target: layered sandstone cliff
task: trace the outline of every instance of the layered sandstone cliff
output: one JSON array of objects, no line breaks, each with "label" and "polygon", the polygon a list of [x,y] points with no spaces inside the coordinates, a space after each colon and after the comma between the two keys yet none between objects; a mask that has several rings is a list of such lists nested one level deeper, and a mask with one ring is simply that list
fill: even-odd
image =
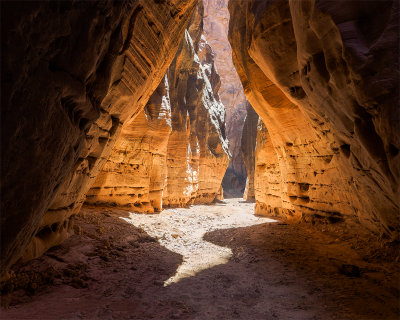
[{"label": "layered sandstone cliff", "polygon": [[228,40],[229,15],[228,6],[228,0],[203,0],[204,6],[204,34],[210,45],[216,53],[215,60],[215,64],[221,79],[221,87],[219,91],[222,103],[226,106],[226,132],[229,142],[229,149],[232,155],[232,159],[226,172],[223,183],[225,194],[233,196],[241,196],[246,182],[246,169],[242,158],[241,147],[241,142],[242,130],[246,113],[246,99],[241,82],[234,68],[232,60],[232,50]]},{"label": "layered sandstone cliff", "polygon": [[163,206],[183,206],[193,203],[211,203],[219,193],[222,178],[229,161],[225,131],[225,109],[218,96],[220,80],[214,65],[214,54],[207,42],[201,37],[203,9],[199,4],[180,45],[177,54],[163,80],[141,113],[126,124],[105,165],[87,195],[86,202],[92,204],[103,204],[133,207],[134,211],[151,213],[161,210]]},{"label": "layered sandstone cliff", "polygon": [[398,236],[399,226],[399,162],[398,53],[398,21],[399,5],[397,1],[281,1],[252,1],[230,1],[230,40],[233,50],[233,59],[249,101],[261,118],[265,126],[260,128],[257,142],[255,184],[258,213],[274,213],[300,217],[305,220],[321,220],[330,222],[351,221],[360,222],[372,231]]},{"label": "layered sandstone cliff", "polygon": [[249,103],[247,103],[246,110],[246,117],[244,123],[241,140],[241,151],[243,160],[246,167],[247,174],[246,185],[245,190],[243,196],[244,199],[250,202],[255,200],[255,190],[254,186],[255,168],[256,161],[255,156],[257,141],[257,130],[259,118],[257,114]]},{"label": "layered sandstone cliff", "polygon": [[229,163],[229,153],[225,130],[225,109],[218,96],[220,81],[213,63],[213,52],[203,37],[198,44],[199,50],[197,55],[194,49],[197,44],[192,42],[188,31],[183,48],[182,56],[174,61],[170,67],[169,74],[171,81],[171,89],[172,130],[168,147],[168,182],[165,192],[164,201],[166,206],[182,206],[192,203],[209,203],[213,201],[220,191],[222,178]]},{"label": "layered sandstone cliff", "polygon": [[148,212],[160,211],[162,202],[162,192],[165,186],[167,175],[166,158],[168,139],[171,129],[171,111],[169,97],[168,79],[165,75],[160,84],[149,100],[145,107],[134,120],[126,124],[111,153],[92,187],[86,195],[86,202],[92,204],[126,206],[134,206],[137,211]]},{"label": "layered sandstone cliff", "polygon": [[15,2],[2,2],[2,113],[1,246],[2,273],[25,252],[24,259],[35,257],[52,245],[59,243],[67,236],[69,224],[68,216],[78,211],[85,195],[108,156],[125,122],[142,111],[149,97],[160,81],[174,56],[197,1],[174,1],[164,2],[147,0],[126,2],[81,1],[71,2],[57,1],[37,3]]}]

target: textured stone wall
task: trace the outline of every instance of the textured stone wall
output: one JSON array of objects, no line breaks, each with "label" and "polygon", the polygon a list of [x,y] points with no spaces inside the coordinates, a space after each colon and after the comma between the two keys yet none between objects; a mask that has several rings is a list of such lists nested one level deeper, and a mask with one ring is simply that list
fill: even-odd
[{"label": "textured stone wall", "polygon": [[120,136],[96,181],[87,195],[86,202],[92,204],[102,204],[133,207],[135,211],[151,213],[161,210],[163,206],[182,206],[192,203],[211,203],[219,192],[222,176],[227,166],[228,158],[226,147],[227,142],[224,135],[225,125],[224,119],[225,111],[224,106],[219,102],[218,92],[220,81],[215,69],[213,52],[205,40],[201,38],[203,10],[201,3],[196,9],[189,26],[180,45],[176,56],[164,78],[144,109],[138,116],[125,125]]},{"label": "textured stone wall", "polygon": [[[265,214],[277,216],[282,215],[283,208],[285,208],[282,195],[283,192],[282,187],[281,167],[275,149],[268,131],[262,120],[258,119],[257,134],[255,156],[254,183],[254,193],[256,201],[255,214],[260,215],[265,215]],[[285,210],[286,214],[291,215],[293,211]]]},{"label": "textured stone wall", "polygon": [[259,118],[257,114],[249,103],[247,103],[246,108],[246,116],[243,128],[241,140],[241,148],[242,156],[244,163],[246,167],[247,174],[246,185],[245,190],[243,196],[244,199],[250,202],[255,200],[255,190],[254,186],[255,166],[255,156],[257,141],[257,132]]},{"label": "textured stone wall", "polygon": [[183,206],[193,203],[211,203],[220,192],[222,178],[229,163],[229,154],[225,128],[225,108],[220,99],[218,93],[221,83],[214,64],[214,54],[204,37],[197,36],[199,29],[191,25],[182,44],[182,49],[169,68],[168,76],[171,81],[170,86],[172,118],[172,130],[168,145],[168,154],[167,158],[168,174],[167,186],[163,200],[166,206]]},{"label": "textured stone wall", "polygon": [[223,181],[224,193],[228,196],[242,196],[246,181],[246,168],[242,159],[241,144],[242,130],[246,113],[246,99],[241,82],[234,68],[232,60],[232,50],[228,40],[229,17],[228,4],[228,0],[203,0],[204,6],[204,34],[208,42],[216,53],[215,58],[215,64],[221,79],[221,87],[219,91],[222,103],[226,106],[226,132],[229,143],[229,149],[232,155],[232,159],[227,170]]},{"label": "textured stone wall", "polygon": [[134,120],[126,124],[111,153],[92,187],[86,195],[86,202],[90,204],[126,206],[134,206],[136,211],[147,212],[161,211],[162,196],[167,177],[166,157],[168,140],[171,129],[171,110],[169,96],[168,80],[165,75],[160,84],[149,100],[145,107]]},{"label": "textured stone wall", "polygon": [[398,2],[394,1],[253,1],[231,1],[229,7],[231,15],[230,26],[230,40],[233,50],[233,59],[249,101],[261,118],[266,128],[259,130],[256,157],[256,209],[257,213],[282,214],[308,220],[334,222],[345,221],[359,223],[376,232],[398,236],[399,224],[399,168],[398,47]]},{"label": "textured stone wall", "polygon": [[160,81],[174,56],[197,1],[164,1],[140,1],[108,2],[100,1],[2,2],[2,116],[1,243],[2,273],[26,251],[23,259],[38,256],[50,246],[57,244],[67,236],[69,225],[68,216],[78,211],[85,195],[109,154],[125,122],[142,111],[149,97]]}]

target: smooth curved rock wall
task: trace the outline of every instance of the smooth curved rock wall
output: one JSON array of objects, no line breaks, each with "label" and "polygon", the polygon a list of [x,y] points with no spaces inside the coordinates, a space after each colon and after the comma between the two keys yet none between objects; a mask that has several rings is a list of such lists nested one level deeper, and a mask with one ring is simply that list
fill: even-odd
[{"label": "smooth curved rock wall", "polygon": [[225,128],[224,116],[225,112],[224,106],[219,102],[218,93],[220,81],[215,69],[212,50],[201,36],[203,11],[201,3],[196,9],[176,56],[163,80],[142,112],[125,126],[106,163],[86,197],[86,202],[91,204],[127,206],[138,212],[151,213],[161,211],[163,206],[184,206],[191,203],[211,203],[219,193],[222,176],[226,168],[227,156],[222,148],[226,143],[222,133]]},{"label": "smooth curved rock wall", "polygon": [[112,151],[110,156],[97,177],[96,181],[86,196],[86,203],[97,205],[134,206],[135,211],[148,212],[160,211],[162,207],[162,197],[167,177],[166,157],[168,140],[171,129],[171,110],[169,96],[168,80],[165,75],[160,84],[149,100],[145,107],[134,120],[125,126]]},{"label": "smooth curved rock wall", "polygon": [[233,50],[233,59],[249,101],[261,118],[268,132],[258,138],[264,141],[264,150],[257,150],[256,177],[257,213],[280,214],[316,221],[359,223],[373,231],[397,237],[399,228],[399,168],[398,47],[398,22],[399,4],[395,1],[257,1],[231,1],[229,7],[231,15],[230,26],[230,39]]},{"label": "smooth curved rock wall", "polygon": [[39,255],[50,246],[60,243],[68,234],[70,214],[78,212],[85,195],[108,156],[125,121],[139,113],[162,78],[178,47],[179,42],[197,1],[182,1],[178,0],[166,2],[144,0],[119,2],[101,1],[2,2],[2,169],[1,190],[2,198],[1,217],[2,273],[22,255],[25,260]]}]

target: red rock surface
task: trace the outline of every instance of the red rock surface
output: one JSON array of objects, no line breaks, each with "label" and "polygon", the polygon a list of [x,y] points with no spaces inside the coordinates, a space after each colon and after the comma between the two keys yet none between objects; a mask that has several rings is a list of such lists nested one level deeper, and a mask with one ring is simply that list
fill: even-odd
[{"label": "red rock surface", "polygon": [[226,106],[226,127],[227,137],[229,141],[229,149],[232,155],[232,159],[223,181],[224,193],[229,196],[242,196],[246,181],[246,168],[242,159],[241,146],[241,142],[242,130],[246,113],[246,99],[241,82],[233,65],[232,58],[232,50],[228,40],[229,15],[228,6],[228,0],[203,0],[204,6],[204,33],[208,42],[216,53],[215,58],[215,64],[221,79],[221,87],[219,91],[222,103]]},{"label": "red rock surface", "polygon": [[168,140],[171,129],[171,108],[170,104],[168,78],[165,76],[156,90],[150,98],[146,106],[133,121],[126,124],[112,151],[110,156],[97,177],[96,181],[86,196],[86,202],[92,204],[103,204],[122,206],[135,206],[135,210],[146,212],[160,211],[162,207],[162,192],[166,184],[167,174],[166,159]]},{"label": "red rock surface", "polygon": [[160,81],[174,56],[197,0],[164,2],[147,0],[132,2],[79,1],[75,2],[54,1],[50,2],[2,2],[2,126],[1,233],[1,261],[2,273],[26,251],[24,255],[26,259],[39,255],[50,246],[58,244],[66,235],[69,215],[78,211],[85,195],[108,156],[125,121],[142,110],[150,96]]},{"label": "red rock surface", "polygon": [[399,229],[399,162],[398,53],[398,22],[399,4],[395,1],[315,1],[231,1],[229,7],[231,15],[229,36],[233,50],[234,62],[249,101],[260,116],[266,128],[258,139],[264,142],[257,145],[256,188],[257,212],[297,217],[305,220],[335,222],[345,221],[359,223],[377,233],[385,233],[397,238]]},{"label": "red rock surface", "polygon": [[214,52],[203,36],[199,37],[202,29],[197,28],[195,24],[191,24],[182,44],[182,50],[171,65],[168,74],[171,84],[172,131],[169,139],[167,160],[168,172],[168,181],[163,200],[166,206],[183,206],[193,203],[211,203],[220,192],[221,182],[230,159],[225,127],[225,108],[219,97],[218,91],[221,84],[220,78],[214,64]]},{"label": "red rock surface", "polygon": [[111,154],[86,198],[87,203],[99,205],[112,205],[132,207],[134,211],[150,213],[161,211],[163,206],[185,206],[192,203],[211,203],[219,193],[222,178],[228,164],[228,153],[225,132],[225,109],[219,100],[218,92],[220,80],[214,65],[214,53],[202,35],[203,6],[199,5],[183,38],[175,58],[161,83],[142,112],[126,124]]}]

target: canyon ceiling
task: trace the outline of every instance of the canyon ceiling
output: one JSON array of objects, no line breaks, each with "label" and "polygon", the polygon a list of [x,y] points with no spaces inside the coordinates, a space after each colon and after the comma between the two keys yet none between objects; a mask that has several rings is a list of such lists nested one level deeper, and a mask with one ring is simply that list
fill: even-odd
[{"label": "canyon ceiling", "polygon": [[[238,172],[247,171],[248,178],[245,195],[248,200],[255,199],[257,215],[276,215],[301,221],[350,224],[366,228],[374,233],[399,238],[399,134],[399,1],[260,1],[229,1],[229,38],[233,63],[239,78],[225,59],[230,49],[215,30],[227,28],[227,1],[167,0],[137,0],[120,2],[103,1],[1,2],[2,27],[1,208],[1,274],[19,259],[29,260],[62,241],[71,233],[70,216],[78,213],[83,204],[121,206],[142,212],[157,212],[164,206],[183,206],[199,203],[209,203],[222,197],[221,181],[232,155],[234,159],[243,158],[244,164],[232,162],[231,167]],[[207,20],[218,5],[226,11],[212,24]]]}]

